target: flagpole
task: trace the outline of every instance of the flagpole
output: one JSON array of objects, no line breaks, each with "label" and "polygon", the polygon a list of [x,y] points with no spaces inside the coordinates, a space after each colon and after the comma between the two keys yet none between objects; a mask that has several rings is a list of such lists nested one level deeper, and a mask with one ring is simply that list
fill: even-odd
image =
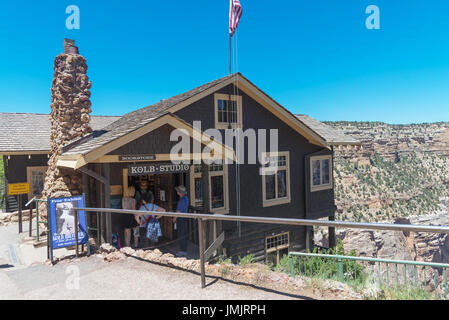
[{"label": "flagpole", "polygon": [[231,43],[232,45],[231,39],[232,37],[230,33],[229,35],[229,75],[231,75]]}]

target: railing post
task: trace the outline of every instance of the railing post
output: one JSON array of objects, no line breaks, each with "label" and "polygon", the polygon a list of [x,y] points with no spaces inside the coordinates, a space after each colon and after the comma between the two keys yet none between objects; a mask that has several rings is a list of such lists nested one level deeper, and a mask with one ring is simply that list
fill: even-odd
[{"label": "railing post", "polygon": [[340,257],[338,260],[339,268],[340,278],[342,283],[344,283],[343,265],[342,260]]},{"label": "railing post", "polygon": [[76,257],[77,259],[79,255],[78,238],[78,210],[75,210],[75,243],[76,253]]},{"label": "railing post", "polygon": [[36,241],[39,242],[39,203],[36,199],[35,201],[36,209]]},{"label": "railing post", "polygon": [[18,205],[19,203],[18,210],[18,220],[19,234],[22,233],[23,229],[22,231],[22,196],[20,193],[18,196]]},{"label": "railing post", "polygon": [[404,286],[407,286],[407,265],[404,264]]},{"label": "railing post", "polygon": [[395,267],[396,282],[396,286],[400,285],[399,284],[398,275],[398,265],[396,262]]},{"label": "railing post", "polygon": [[387,262],[386,266],[386,270],[387,282],[387,288],[389,288],[389,266]]},{"label": "railing post", "polygon": [[201,287],[205,289],[205,269],[204,252],[204,248],[203,229],[203,221],[200,217],[198,220],[199,245],[200,257],[201,282]]},{"label": "railing post", "polygon": [[435,268],[431,268],[433,269],[434,277],[434,287],[435,285],[434,289],[436,293],[437,291],[437,279],[436,272]]},{"label": "railing post", "polygon": [[100,213],[97,212],[96,214],[97,224],[97,247],[99,248],[101,245],[101,235],[100,218]]},{"label": "railing post", "polygon": [[290,269],[291,275],[293,277],[295,276],[294,271],[293,257],[290,255],[289,256]]},{"label": "railing post", "polygon": [[32,215],[33,205],[33,201],[31,201],[30,206],[29,224],[29,237],[33,236],[32,235]]},{"label": "railing post", "polygon": [[445,298],[447,298],[448,289],[447,286],[447,268],[444,268],[444,274],[445,290],[444,288],[445,294]]},{"label": "railing post", "polygon": [[381,266],[379,261],[378,263],[378,277],[379,287],[380,287],[382,283],[381,278]]},{"label": "railing post", "polygon": [[417,287],[417,268],[415,264],[414,269],[414,277],[415,287]]}]

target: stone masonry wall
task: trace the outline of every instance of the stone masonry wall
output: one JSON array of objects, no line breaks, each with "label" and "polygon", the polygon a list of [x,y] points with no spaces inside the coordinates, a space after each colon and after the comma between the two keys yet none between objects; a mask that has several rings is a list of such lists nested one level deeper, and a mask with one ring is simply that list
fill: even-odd
[{"label": "stone masonry wall", "polygon": [[[91,83],[86,75],[87,69],[86,59],[82,56],[78,54],[78,48],[74,46],[74,41],[66,39],[64,41],[64,53],[56,56],[54,63],[54,74],[51,91],[51,112],[50,116],[51,128],[51,133],[50,144],[51,148],[43,193],[43,198],[52,197],[68,197],[74,195],[82,194],[82,183],[81,174],[70,169],[58,168],[57,163],[59,157],[62,152],[62,147],[70,142],[91,132],[90,121],[91,106],[90,95]],[[41,212],[46,212],[45,204],[44,202]]]}]

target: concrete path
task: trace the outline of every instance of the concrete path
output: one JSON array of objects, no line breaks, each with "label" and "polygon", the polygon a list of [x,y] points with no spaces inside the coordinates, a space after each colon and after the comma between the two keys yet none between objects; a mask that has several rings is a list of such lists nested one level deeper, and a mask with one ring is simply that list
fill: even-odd
[{"label": "concrete path", "polygon": [[303,299],[302,295],[291,295],[245,285],[232,283],[224,280],[207,279],[208,287],[201,289],[199,275],[192,273],[154,264],[146,261],[141,261],[131,257],[124,260],[110,263],[104,261],[97,255],[74,262],[66,263],[62,262],[53,266],[40,265],[26,268],[0,269],[0,281],[2,289],[0,293],[0,299],[150,299],[175,300],[196,299],[216,300],[241,299],[258,300],[281,299]]},{"label": "concrete path", "polygon": [[[47,249],[45,244],[39,247],[34,247],[35,239],[35,219],[33,219],[32,230],[32,238],[29,237],[29,225],[28,221],[24,222],[22,226],[23,228],[22,233],[18,233],[18,223],[12,223],[6,226],[0,226],[0,268],[23,268],[35,264],[44,262],[47,258]],[[55,258],[74,254],[74,250],[68,250],[67,248],[63,248],[54,251]],[[41,241],[46,239],[46,237],[41,237]]]},{"label": "concrete path", "polygon": [[[268,299],[298,299],[307,298],[300,295],[293,295],[212,278],[207,279],[208,287],[202,290],[200,286],[200,278],[198,274],[179,270],[130,257],[120,261],[112,262],[104,262],[102,258],[98,256],[84,257],[77,260],[64,260],[53,266],[42,264],[46,257],[46,247],[34,248],[32,239],[27,240],[28,232],[28,224],[23,225],[24,233],[18,236],[18,227],[16,223],[0,227],[0,299],[161,299],[165,300],[204,299],[220,300],[237,299],[263,300]],[[57,249],[55,255],[67,255],[73,252],[64,249]]]}]

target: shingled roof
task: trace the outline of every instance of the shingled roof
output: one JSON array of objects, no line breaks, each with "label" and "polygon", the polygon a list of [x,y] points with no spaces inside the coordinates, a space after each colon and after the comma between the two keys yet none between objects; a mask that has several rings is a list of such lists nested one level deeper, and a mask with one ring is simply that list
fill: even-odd
[{"label": "shingled roof", "polygon": [[298,114],[294,116],[296,116],[301,122],[319,135],[330,145],[360,145],[360,141],[350,136],[319,121],[307,115],[302,114]]},{"label": "shingled roof", "polygon": [[235,75],[229,75],[205,84],[183,93],[170,98],[126,114],[116,121],[105,127],[99,132],[95,132],[91,134],[91,138],[71,148],[67,151],[63,153],[64,155],[85,154],[99,147],[139,128],[149,123],[153,120],[167,113],[168,109],[204,91],[233,77]]},{"label": "shingled roof", "polygon": [[214,87],[228,83],[227,80],[245,80],[250,85],[275,104],[295,121],[294,126],[302,127],[306,134],[312,135],[316,141],[324,146],[343,144],[351,144],[356,145],[360,143],[357,140],[342,133],[312,118],[302,115],[294,115],[287,109],[280,105],[260,89],[239,73],[235,73],[218,79],[205,84],[183,93],[151,105],[126,114],[116,121],[103,128],[99,131],[93,133],[65,147],[62,155],[68,157],[85,155],[130,133],[146,125],[164,115],[171,112],[171,108],[177,106],[190,99]]},{"label": "shingled roof", "polygon": [[[32,152],[47,153],[50,149],[50,122],[48,114],[22,113],[14,113],[0,112],[0,153],[7,154],[7,153]],[[93,130],[99,130],[120,118],[116,116],[91,116],[91,125]]]}]

